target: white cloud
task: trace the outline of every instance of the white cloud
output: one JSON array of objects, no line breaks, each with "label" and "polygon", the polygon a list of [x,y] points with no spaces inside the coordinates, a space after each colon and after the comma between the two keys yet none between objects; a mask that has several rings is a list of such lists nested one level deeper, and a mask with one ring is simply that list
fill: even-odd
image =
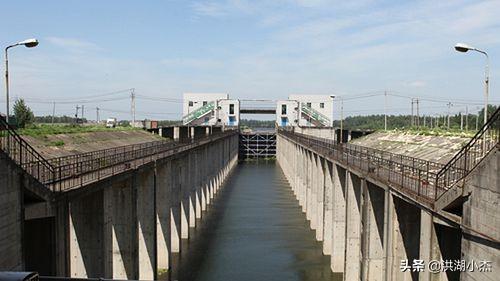
[{"label": "white cloud", "polygon": [[317,7],[325,5],[325,4],[333,2],[334,1],[324,0],[296,0],[294,1],[297,5],[305,7]]},{"label": "white cloud", "polygon": [[192,4],[192,8],[194,12],[197,16],[201,16],[218,17],[226,15],[228,13],[227,8],[227,6],[223,4],[214,2],[196,2]]},{"label": "white cloud", "polygon": [[45,38],[45,40],[54,45],[65,49],[71,51],[79,52],[88,51],[95,51],[103,49],[101,48],[97,45],[97,44],[83,40],[74,38],[56,37],[49,37]]},{"label": "white cloud", "polygon": [[172,59],[167,59],[161,60],[161,63],[166,66],[173,67],[178,67],[198,69],[210,69],[222,67],[224,63],[221,61],[213,59],[197,58],[170,58]]},{"label": "white cloud", "polygon": [[408,82],[408,85],[411,87],[418,88],[422,88],[426,86],[428,84],[425,81],[421,80],[414,80],[416,81],[412,81]]},{"label": "white cloud", "polygon": [[[17,60],[13,68],[13,92],[22,95],[50,96],[70,94],[76,96],[133,87],[144,94],[165,97],[180,98],[183,91],[228,91],[232,97],[280,99],[291,93],[322,93],[336,91],[349,94],[367,92],[377,89],[397,90],[431,96],[435,94],[464,98],[471,97],[480,99],[482,88],[483,61],[478,58],[455,53],[452,47],[454,43],[462,41],[491,50],[492,55],[499,50],[500,21],[493,14],[500,9],[500,1],[473,2],[468,0],[446,1],[413,1],[376,5],[370,0],[356,2],[356,9],[342,1],[322,1],[290,0],[262,1],[228,0],[224,1],[196,1],[189,5],[189,10],[201,21],[208,17],[207,26],[218,19],[231,26],[231,31],[249,32],[248,36],[222,34],[226,31],[221,24],[203,39],[208,43],[198,48],[186,48],[178,44],[180,56],[165,57],[165,51],[156,55],[164,60],[155,59],[154,54],[143,60],[134,59],[134,54],[129,54],[130,58],[104,56],[101,47],[91,42],[74,38],[50,37],[45,39],[53,45],[68,50],[37,59],[33,58],[38,52],[28,52]],[[178,110],[178,104],[155,104],[140,101],[139,105],[153,112],[161,110],[172,112]],[[384,107],[377,100],[355,105],[359,107]],[[499,73],[498,66],[492,64],[492,74]],[[495,93],[496,83],[492,83],[492,100]],[[26,69],[25,73],[14,73],[22,67]],[[217,38],[216,44],[208,38]],[[126,101],[123,108],[129,106]]]}]

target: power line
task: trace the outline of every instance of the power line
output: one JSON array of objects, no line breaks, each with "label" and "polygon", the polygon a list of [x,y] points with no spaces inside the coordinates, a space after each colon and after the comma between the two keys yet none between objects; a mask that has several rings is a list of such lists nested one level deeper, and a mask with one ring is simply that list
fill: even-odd
[{"label": "power line", "polygon": [[[81,100],[96,98],[102,98],[100,97],[115,95],[129,92],[134,88],[130,88],[128,89],[118,90],[116,91],[103,93],[84,96],[77,97],[79,98],[77,99],[83,99]],[[75,99],[74,97],[70,98],[63,98],[55,97],[50,99],[52,100],[59,103],[59,102],[70,101],[75,101]],[[27,99],[40,100],[40,98],[32,97],[26,97]]]},{"label": "power line", "polygon": [[132,89],[131,94],[131,107],[132,123],[133,121],[132,126],[135,126],[136,119],[136,115],[135,100],[135,89]]},{"label": "power line", "polygon": [[[167,112],[152,112],[140,111],[136,111],[136,113],[148,115],[181,115],[181,113]],[[127,114],[131,113],[129,111],[119,110],[108,109],[104,108],[100,108],[101,111],[104,111],[114,113],[122,113]]]},{"label": "power line", "polygon": [[[105,99],[85,100],[79,100],[65,101],[61,101],[55,103],[59,104],[75,104],[73,103],[85,104],[101,102],[107,102],[130,99],[128,98],[130,97],[124,97],[120,98],[113,98]],[[38,104],[53,104],[54,102],[49,101],[45,101],[48,99],[39,100],[35,99],[25,99],[26,102]]]},{"label": "power line", "polygon": [[135,94],[136,98],[147,100],[155,101],[159,101],[173,103],[182,103],[185,102],[181,99],[169,98],[155,97],[143,95],[141,95]]}]

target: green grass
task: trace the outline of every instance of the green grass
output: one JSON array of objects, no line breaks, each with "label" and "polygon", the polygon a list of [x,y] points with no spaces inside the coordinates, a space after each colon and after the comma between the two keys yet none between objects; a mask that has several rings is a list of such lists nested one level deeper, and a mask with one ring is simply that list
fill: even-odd
[{"label": "green grass", "polygon": [[58,140],[60,141],[54,141],[49,143],[48,145],[51,146],[55,146],[57,147],[64,146],[65,142],[64,144],[64,141]]},{"label": "green grass", "polygon": [[453,128],[449,130],[441,128],[420,128],[412,127],[414,128],[396,129],[395,129],[390,132],[403,133],[407,133],[417,135],[432,136],[453,137],[457,137],[472,138],[476,133],[476,131],[462,131],[458,129],[453,129]]},{"label": "green grass", "polygon": [[162,268],[160,268],[157,270],[158,280],[167,280],[168,278],[168,269]]},{"label": "green grass", "polygon": [[29,127],[17,130],[17,133],[21,135],[36,137],[43,137],[48,135],[63,134],[85,133],[88,132],[111,131],[140,130],[139,128],[125,127],[107,128],[102,125],[92,125],[88,126],[78,125],[54,125],[43,124],[39,125],[32,125]]}]

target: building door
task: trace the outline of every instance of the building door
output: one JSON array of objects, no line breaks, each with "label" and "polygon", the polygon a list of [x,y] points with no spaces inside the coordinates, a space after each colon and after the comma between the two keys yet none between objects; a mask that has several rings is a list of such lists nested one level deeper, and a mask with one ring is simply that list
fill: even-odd
[{"label": "building door", "polygon": [[283,127],[288,125],[288,118],[286,117],[282,117],[281,120],[281,126],[283,126]]}]

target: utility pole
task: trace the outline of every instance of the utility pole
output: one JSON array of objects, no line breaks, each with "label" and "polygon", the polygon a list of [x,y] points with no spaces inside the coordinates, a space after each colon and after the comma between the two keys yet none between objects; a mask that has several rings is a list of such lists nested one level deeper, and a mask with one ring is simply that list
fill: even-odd
[{"label": "utility pole", "polygon": [[83,104],[81,108],[82,110],[82,115],[81,116],[82,122],[83,124],[84,114],[84,106]]},{"label": "utility pole", "polygon": [[416,124],[417,128],[419,128],[420,124],[419,106],[419,100],[420,99],[416,98]]},{"label": "utility pole", "polygon": [[340,97],[341,103],[341,110],[340,127],[340,143],[344,142],[343,141],[343,99],[344,98]]},{"label": "utility pole", "polygon": [[135,116],[136,112],[135,111],[135,88],[132,88],[131,93],[131,107],[132,123],[132,127],[135,126],[136,119]]},{"label": "utility pole", "polygon": [[465,110],[466,114],[466,118],[465,122],[466,126],[465,124],[466,128],[466,131],[468,131],[468,106],[466,106]]},{"label": "utility pole", "polygon": [[460,117],[461,121],[460,130],[463,131],[463,115],[461,111],[460,112]]},{"label": "utility pole", "polygon": [[410,126],[413,127],[414,123],[414,100],[415,99],[411,98],[411,117]]},{"label": "utility pole", "polygon": [[96,118],[98,125],[100,120],[99,115],[99,107],[96,107]]},{"label": "utility pole", "polygon": [[423,127],[426,127],[426,115],[424,115],[423,118]]},{"label": "utility pole", "polygon": [[52,118],[51,123],[54,124],[55,111],[55,107],[56,103],[54,101],[53,103]]},{"label": "utility pole", "polygon": [[387,91],[385,91],[384,94],[384,113],[385,111],[384,118],[384,130],[387,131]]},{"label": "utility pole", "polygon": [[434,128],[433,127],[433,118],[431,114],[430,119],[430,129]]},{"label": "utility pole", "polygon": [[446,105],[448,106],[447,119],[447,128],[449,131],[450,127],[450,109],[452,105],[452,103],[450,102]]}]

